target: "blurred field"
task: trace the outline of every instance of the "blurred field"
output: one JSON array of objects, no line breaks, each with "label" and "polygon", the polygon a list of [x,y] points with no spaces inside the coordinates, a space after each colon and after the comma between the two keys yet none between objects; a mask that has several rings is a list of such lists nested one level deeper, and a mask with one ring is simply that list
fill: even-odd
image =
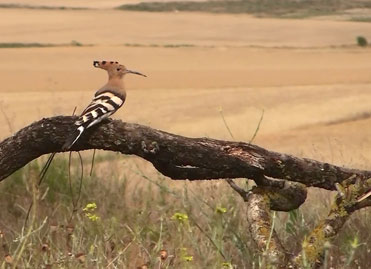
[{"label": "blurred field", "polygon": [[[264,114],[258,135],[254,142],[269,149],[356,168],[371,169],[371,49],[356,47],[356,37],[361,35],[371,40],[371,24],[362,22],[336,21],[329,18],[297,20],[258,18],[247,15],[188,13],[140,13],[107,9],[116,6],[117,1],[55,1],[56,6],[86,7],[95,9],[86,10],[0,9],[0,44],[22,43],[26,48],[0,48],[0,140],[42,117],[71,114],[75,106],[81,111],[95,92],[106,80],[105,72],[93,68],[92,61],[96,59],[118,60],[130,68],[147,74],[148,78],[131,76],[126,78],[128,97],[125,105],[113,118],[134,122],[186,136],[231,139],[221,118],[222,112],[236,140],[249,141],[255,131],[263,110]],[[155,265],[159,249],[166,248],[180,257],[194,257],[193,263],[178,259],[177,268],[222,268],[222,262],[231,262],[242,268],[258,268],[258,258],[246,231],[243,202],[221,182],[188,183],[171,181],[158,175],[152,167],[139,159],[98,152],[95,176],[84,180],[82,197],[73,223],[75,231],[72,246],[64,241],[68,236],[60,225],[67,225],[72,206],[64,159],[58,160],[41,192],[48,192],[39,205],[37,225],[48,215],[48,223],[30,239],[31,245],[37,247],[46,241],[55,252],[39,256],[27,248],[30,259],[41,266],[57,260],[70,268],[86,265],[105,266],[116,257],[117,268],[133,268],[148,261]],[[5,231],[11,253],[18,253],[20,235],[32,188],[29,181],[39,169],[36,163],[0,184],[0,202],[7,211],[0,214],[0,230]],[[369,230],[369,214],[364,210],[352,218],[331,252],[336,262],[347,263],[352,250],[357,251],[348,266],[365,268],[371,239],[365,231]],[[302,236],[326,211],[331,201],[328,192],[314,191],[296,219],[297,231],[288,233],[285,229],[291,215],[281,213],[278,228],[281,236],[294,252],[300,245],[291,243],[298,235]],[[82,208],[92,200],[98,204],[97,214],[103,221],[97,224],[84,215]],[[64,256],[66,251],[81,252],[89,258],[82,262]],[[189,223],[170,219],[177,212],[188,213]],[[85,171],[89,168],[90,153],[84,153]],[[105,243],[114,242],[118,247],[109,253]],[[351,243],[356,237],[363,244],[353,250]],[[34,0],[28,4],[43,6],[47,2]],[[51,223],[58,223],[57,235],[53,235]],[[47,47],[27,47],[29,43],[36,43]],[[215,247],[205,234],[217,242]],[[220,208],[227,208],[227,214],[222,213]],[[218,254],[221,249],[226,258]]]},{"label": "blurred field", "polygon": [[[331,156],[337,153],[338,147],[331,149],[332,140],[342,147],[342,154],[355,161],[355,155],[360,154],[363,158],[355,166],[367,165],[364,159],[370,160],[369,151],[365,151],[369,134],[370,90],[371,50],[354,48],[292,49],[258,48],[202,48],[196,47],[184,48],[123,47],[96,46],[92,47],[72,47],[1,49],[0,76],[3,86],[0,92],[2,113],[0,118],[3,123],[0,128],[3,137],[42,117],[71,113],[76,105],[79,112],[86,106],[94,92],[106,79],[106,73],[92,67],[93,59],[119,59],[129,67],[147,74],[148,78],[128,76],[126,80],[129,95],[125,106],[114,117],[189,136],[207,136],[230,140],[218,110],[222,108],[227,120],[237,139],[247,141],[253,134],[263,109],[265,114],[256,142],[269,148],[316,158],[326,158],[340,164],[348,164]],[[363,132],[348,132],[348,126],[356,124]],[[6,117],[11,121],[11,129],[6,122]],[[300,142],[301,147],[289,146]],[[325,125],[337,120],[339,124]],[[360,142],[354,144],[354,136]]]},{"label": "blurred field", "polygon": [[362,35],[371,40],[370,24],[357,22],[322,20],[315,19],[301,20],[276,19],[270,18],[263,19],[244,14],[237,15],[176,12],[164,13],[129,12],[117,10],[56,10],[34,9],[1,9],[2,14],[0,22],[1,32],[1,42],[32,42],[58,44],[66,44],[74,40],[83,44],[106,45],[138,44],[151,45],[184,45],[207,46],[234,46],[297,47],[341,46],[354,44],[356,36]]},{"label": "blurred field", "polygon": [[55,0],[51,1],[47,0],[14,0],[10,1],[4,0],[0,0],[0,5],[10,4],[10,3],[16,6],[40,7],[45,7],[56,8],[60,7],[71,8],[97,9],[107,9],[116,7],[125,3],[135,3],[140,2],[135,0],[106,0],[102,1],[98,0]]}]

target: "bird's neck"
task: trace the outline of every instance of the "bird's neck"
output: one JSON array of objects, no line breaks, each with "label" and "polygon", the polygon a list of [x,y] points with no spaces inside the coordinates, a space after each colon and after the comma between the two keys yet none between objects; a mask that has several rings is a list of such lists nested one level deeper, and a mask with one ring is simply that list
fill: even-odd
[{"label": "bird's neck", "polygon": [[112,77],[110,76],[108,81],[106,85],[107,87],[112,88],[119,90],[124,91],[124,83],[122,77],[116,77],[118,76]]}]

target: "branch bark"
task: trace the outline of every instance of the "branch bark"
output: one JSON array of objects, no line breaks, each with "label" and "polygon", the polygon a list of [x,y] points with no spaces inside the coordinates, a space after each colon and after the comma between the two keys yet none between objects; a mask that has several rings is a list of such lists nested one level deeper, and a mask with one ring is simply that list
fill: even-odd
[{"label": "branch bark", "polygon": [[284,247],[274,228],[274,223],[272,220],[271,208],[270,204],[275,201],[272,198],[272,189],[265,187],[256,187],[249,191],[244,190],[231,180],[227,179],[229,184],[244,200],[247,204],[247,217],[250,233],[258,248],[262,255],[262,267],[267,268],[273,265],[278,268],[290,268],[294,269],[305,268],[320,268],[324,261],[324,254],[326,250],[331,244],[329,243],[339,232],[352,213],[360,209],[371,206],[371,199],[366,199],[361,201],[358,199],[371,189],[371,179],[363,181],[356,179],[356,183],[352,184],[354,178],[350,178],[344,181],[342,185],[337,185],[338,193],[327,217],[320,221],[314,229],[303,239],[302,248],[296,255],[289,253]]},{"label": "branch bark", "polygon": [[[336,190],[335,184],[355,175],[362,180],[371,177],[371,171],[345,168],[313,160],[270,151],[249,143],[224,141],[206,138],[189,138],[153,129],[145,126],[108,119],[106,122],[88,129],[71,149],[73,151],[96,149],[115,151],[124,154],[134,154],[147,160],[153,164],[155,168],[165,175],[173,179],[184,179],[195,180],[233,178],[248,178],[253,180],[259,185],[269,186],[270,180],[263,179],[270,178],[299,182],[307,186],[313,186],[330,190]],[[59,117],[45,118],[22,129],[13,136],[6,139],[0,143],[0,181],[32,160],[44,154],[55,152],[61,152],[61,147],[68,135],[74,128],[75,116],[57,116]]]},{"label": "branch bark", "polygon": [[371,186],[371,179],[364,181],[356,180],[356,184],[352,184],[352,179],[348,179],[340,186],[341,190],[337,194],[329,212],[328,216],[315,227],[304,240],[302,244],[302,250],[295,256],[294,256],[290,262],[291,268],[302,268],[306,267],[313,268],[319,268],[323,265],[325,249],[330,246],[326,243],[331,241],[339,232],[347,220],[350,218],[351,214],[360,209],[371,206],[371,199],[366,199],[358,203],[358,198],[368,191]]},{"label": "branch bark", "polygon": [[247,218],[249,225],[250,233],[258,248],[262,254],[263,257],[262,262],[262,268],[268,268],[272,265],[279,268],[286,268],[286,266],[289,256],[283,246],[275,230],[272,216],[269,210],[270,199],[266,194],[264,189],[257,187],[251,191],[247,197]]}]

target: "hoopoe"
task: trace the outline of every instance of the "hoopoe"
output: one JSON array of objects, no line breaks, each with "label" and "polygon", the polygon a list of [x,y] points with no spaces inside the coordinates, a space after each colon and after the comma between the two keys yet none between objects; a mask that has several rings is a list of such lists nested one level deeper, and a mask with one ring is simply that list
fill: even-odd
[{"label": "hoopoe", "polygon": [[129,73],[139,75],[146,77],[147,76],[137,71],[128,70],[125,66],[113,61],[94,61],[93,63],[94,67],[106,70],[108,74],[108,82],[96,92],[94,98],[81,114],[75,124],[77,127],[75,131],[67,139],[65,143],[62,147],[63,150],[69,150],[79,138],[84,131],[86,129],[97,124],[114,113],[124,104],[126,97],[126,92],[124,86],[123,79],[124,75]]}]

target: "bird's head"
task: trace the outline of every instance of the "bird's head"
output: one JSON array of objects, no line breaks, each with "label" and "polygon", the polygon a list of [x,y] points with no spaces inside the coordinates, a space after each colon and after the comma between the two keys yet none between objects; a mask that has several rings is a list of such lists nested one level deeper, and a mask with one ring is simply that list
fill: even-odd
[{"label": "bird's head", "polygon": [[117,77],[122,78],[124,75],[129,73],[139,75],[146,77],[147,76],[139,72],[127,69],[124,65],[122,65],[116,61],[94,61],[93,63],[94,67],[103,69],[107,71],[110,78],[111,77]]}]

